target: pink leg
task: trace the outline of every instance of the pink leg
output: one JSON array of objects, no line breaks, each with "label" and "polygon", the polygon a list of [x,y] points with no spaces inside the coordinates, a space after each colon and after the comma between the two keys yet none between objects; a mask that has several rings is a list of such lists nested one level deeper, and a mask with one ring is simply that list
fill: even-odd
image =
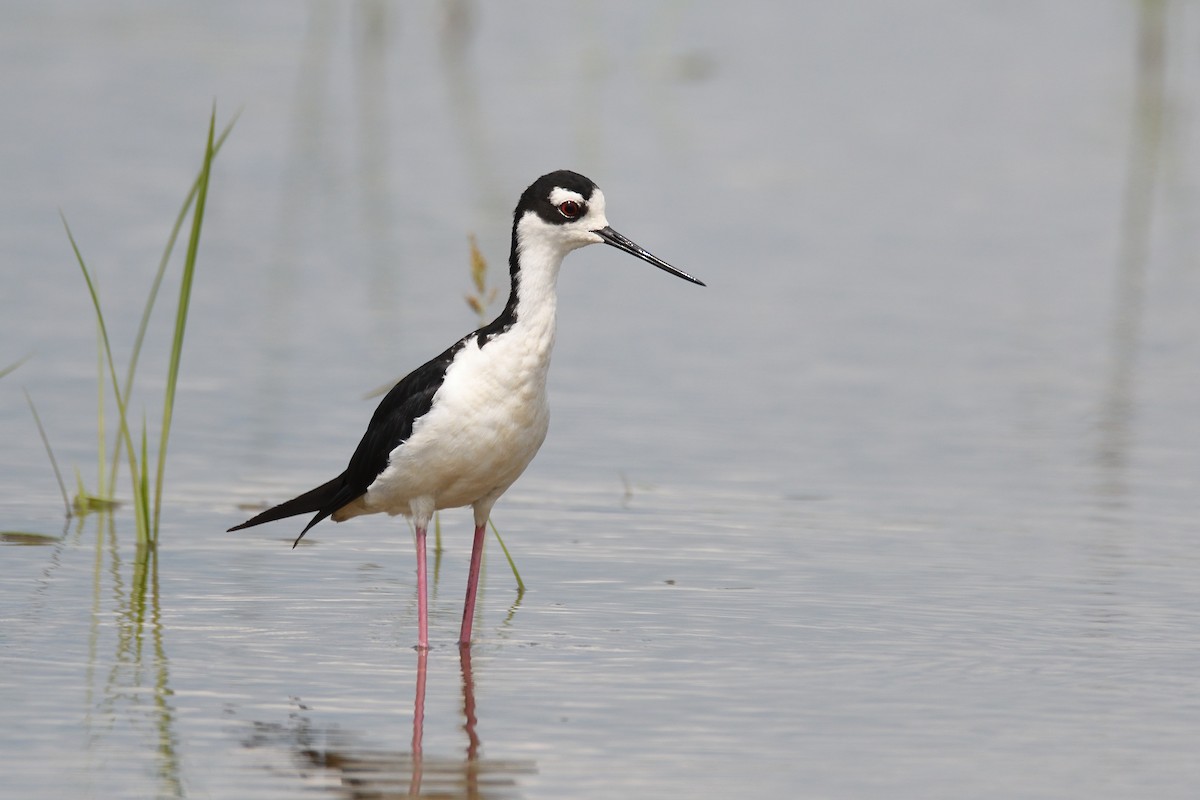
[{"label": "pink leg", "polygon": [[[463,727],[467,734],[468,738],[467,758],[468,772],[473,774],[483,771],[475,767],[474,762],[478,761],[478,754],[480,747],[480,738],[476,731],[477,723],[475,693],[471,663],[471,651],[468,644],[459,648],[463,695],[463,712],[466,721]],[[481,794],[477,791],[473,793],[467,793],[467,797],[477,797]]]},{"label": "pink leg", "polygon": [[409,796],[418,797],[420,792],[423,770],[423,723],[426,686],[427,662],[428,651],[421,648],[418,652],[418,656],[414,702],[412,748],[412,774],[410,782]]},{"label": "pink leg", "polygon": [[478,525],[475,530],[464,608],[464,613],[459,641],[461,645],[470,645],[473,618],[480,571],[481,561],[484,546],[486,527],[486,522],[482,525]]},{"label": "pink leg", "polygon": [[426,547],[426,526],[417,525],[416,531],[417,579],[418,605],[418,649],[428,649],[428,623],[427,590]]}]

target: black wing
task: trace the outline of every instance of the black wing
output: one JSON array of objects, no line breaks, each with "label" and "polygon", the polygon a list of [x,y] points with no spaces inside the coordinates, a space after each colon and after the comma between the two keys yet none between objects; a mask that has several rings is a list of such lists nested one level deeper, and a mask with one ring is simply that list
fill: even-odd
[{"label": "black wing", "polygon": [[296,544],[315,525],[349,503],[361,496],[388,465],[391,452],[411,435],[415,422],[430,410],[436,393],[454,356],[474,334],[472,334],[404,377],[384,397],[377,408],[345,471],[325,484],[267,510],[245,522],[228,530],[233,531],[308,512],[315,514],[296,539]]},{"label": "black wing", "polygon": [[406,376],[392,388],[379,404],[343,476],[345,483],[335,497],[328,511],[320,514],[309,523],[309,527],[363,494],[388,465],[391,452],[411,435],[414,423],[429,411],[436,393],[443,383],[446,371],[458,352],[474,339],[480,348],[485,347],[492,339],[510,329],[516,321],[517,295],[515,281],[508,302],[496,319],[461,339],[449,348]]},{"label": "black wing", "polygon": [[355,451],[344,474],[347,496],[342,505],[364,494],[369,486],[388,466],[391,452],[411,435],[415,422],[430,410],[435,394],[441,386],[450,363],[457,352],[465,344],[465,338],[435,358],[407,375],[387,393],[375,411],[365,433]]}]

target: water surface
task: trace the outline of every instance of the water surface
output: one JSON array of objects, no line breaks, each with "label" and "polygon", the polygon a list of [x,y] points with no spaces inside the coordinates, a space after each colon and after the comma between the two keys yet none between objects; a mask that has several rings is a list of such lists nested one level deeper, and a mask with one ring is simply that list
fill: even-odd
[{"label": "water surface", "polygon": [[[1197,538],[1200,172],[1194,141],[1196,7],[1191,3],[907,4],[901,9],[834,7],[745,10],[700,4],[513,5],[221,3],[174,9],[67,3],[12,3],[4,24],[0,204],[0,367],[35,354],[1,383],[0,765],[3,797],[356,797],[410,792],[470,797],[1191,797],[1198,783],[1200,591]],[[470,328],[467,234],[474,234],[502,280],[512,203],[536,175],[566,166],[604,187],[614,227],[710,284],[694,288],[606,248],[572,254],[562,272],[550,436],[538,459],[494,512],[529,589],[519,597],[498,548],[489,548],[476,640],[465,660],[455,644],[469,544],[469,514],[444,513],[427,662],[417,658],[411,536],[403,521],[373,518],[315,528],[295,551],[290,522],[226,535],[254,504],[279,501],[340,471],[372,410],[364,392],[412,368]],[[20,387],[34,396],[61,465],[95,485],[95,330],[57,212],[62,209],[97,276],[122,360],[168,229],[196,169],[213,98],[220,124],[242,112],[214,173],[171,443],[161,545],[153,557],[136,551],[129,510],[63,525],[60,498]],[[157,420],[164,349],[148,346],[135,407]]]}]

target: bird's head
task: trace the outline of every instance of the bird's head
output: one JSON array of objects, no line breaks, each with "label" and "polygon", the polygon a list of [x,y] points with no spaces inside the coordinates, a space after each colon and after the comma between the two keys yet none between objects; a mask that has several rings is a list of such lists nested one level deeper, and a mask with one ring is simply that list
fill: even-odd
[{"label": "bird's head", "polygon": [[705,285],[700,280],[658,258],[612,228],[605,216],[605,195],[591,180],[575,172],[561,170],[544,175],[528,187],[522,195],[514,213],[514,242],[519,252],[546,249],[560,260],[568,252],[590,244],[604,243],[631,254],[661,269],[698,285]]}]

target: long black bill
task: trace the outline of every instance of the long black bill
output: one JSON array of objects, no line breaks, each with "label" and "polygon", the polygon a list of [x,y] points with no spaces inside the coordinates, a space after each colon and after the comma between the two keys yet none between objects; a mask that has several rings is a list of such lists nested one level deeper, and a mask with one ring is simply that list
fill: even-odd
[{"label": "long black bill", "polygon": [[603,239],[605,243],[625,252],[633,255],[663,270],[700,286],[706,286],[704,282],[685,272],[676,268],[652,254],[626,237],[609,227],[605,227],[601,229],[592,231]]}]

